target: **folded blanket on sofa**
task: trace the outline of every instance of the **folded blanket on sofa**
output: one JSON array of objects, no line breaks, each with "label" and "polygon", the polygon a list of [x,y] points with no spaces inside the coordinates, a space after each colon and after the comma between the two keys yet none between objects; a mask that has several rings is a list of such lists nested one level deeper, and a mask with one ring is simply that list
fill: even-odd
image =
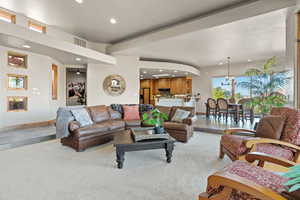
[{"label": "folded blanket on sofa", "polygon": [[74,120],[74,117],[72,113],[71,112],[72,107],[60,107],[57,112],[56,123],[56,136],[57,138],[61,138],[68,137],[70,133],[69,131],[69,127],[68,127],[70,122]]}]

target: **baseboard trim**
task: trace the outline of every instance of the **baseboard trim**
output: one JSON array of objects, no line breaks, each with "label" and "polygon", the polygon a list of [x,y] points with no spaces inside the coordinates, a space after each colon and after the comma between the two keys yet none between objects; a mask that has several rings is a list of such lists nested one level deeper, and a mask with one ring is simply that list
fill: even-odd
[{"label": "baseboard trim", "polygon": [[34,128],[48,126],[53,125],[55,124],[55,120],[50,120],[46,121],[38,122],[22,124],[0,128],[0,132],[16,130],[30,128]]}]

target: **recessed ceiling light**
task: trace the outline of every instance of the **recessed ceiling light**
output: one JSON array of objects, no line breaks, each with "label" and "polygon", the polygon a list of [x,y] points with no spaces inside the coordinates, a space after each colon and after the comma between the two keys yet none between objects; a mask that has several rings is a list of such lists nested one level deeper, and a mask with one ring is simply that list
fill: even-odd
[{"label": "recessed ceiling light", "polygon": [[81,61],[81,58],[77,58],[74,60],[78,61]]},{"label": "recessed ceiling light", "polygon": [[174,73],[177,73],[179,71],[175,70]]},{"label": "recessed ceiling light", "polygon": [[163,72],[163,70],[161,69],[158,71]]},{"label": "recessed ceiling light", "polygon": [[147,74],[147,72],[145,71],[142,72],[145,74]]},{"label": "recessed ceiling light", "polygon": [[250,59],[248,59],[248,62],[252,62],[252,60]]},{"label": "recessed ceiling light", "polygon": [[223,65],[223,62],[220,62],[219,65]]},{"label": "recessed ceiling light", "polygon": [[117,22],[118,21],[114,18],[111,18],[110,21],[111,24],[116,24]]},{"label": "recessed ceiling light", "polygon": [[83,0],[75,0],[77,3],[82,4],[83,2]]},{"label": "recessed ceiling light", "polygon": [[23,47],[28,49],[32,47],[29,45],[23,45]]}]

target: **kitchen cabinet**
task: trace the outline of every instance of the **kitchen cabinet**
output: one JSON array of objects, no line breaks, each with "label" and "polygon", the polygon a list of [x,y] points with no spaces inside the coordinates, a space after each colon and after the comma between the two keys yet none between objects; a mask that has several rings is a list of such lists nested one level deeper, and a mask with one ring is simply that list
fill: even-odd
[{"label": "kitchen cabinet", "polygon": [[187,94],[192,94],[192,77],[188,77],[186,78],[187,84]]},{"label": "kitchen cabinet", "polygon": [[158,87],[158,79],[153,79],[152,82],[152,91],[153,95],[155,95],[159,94]]},{"label": "kitchen cabinet", "polygon": [[172,78],[171,81],[171,94],[175,95],[178,94],[191,94],[192,92],[192,79],[188,77],[181,77],[177,78]]},{"label": "kitchen cabinet", "polygon": [[192,94],[192,77],[177,77],[173,78],[169,78],[153,79],[145,79],[140,81],[140,85],[141,89],[148,88],[150,88],[150,100],[152,104],[155,101],[154,96],[160,94],[159,89],[162,88],[170,88],[170,91],[172,95],[183,95]]},{"label": "kitchen cabinet", "polygon": [[158,79],[158,89],[163,88],[170,88],[171,84],[170,85],[171,82],[169,78],[160,78],[162,79]]}]

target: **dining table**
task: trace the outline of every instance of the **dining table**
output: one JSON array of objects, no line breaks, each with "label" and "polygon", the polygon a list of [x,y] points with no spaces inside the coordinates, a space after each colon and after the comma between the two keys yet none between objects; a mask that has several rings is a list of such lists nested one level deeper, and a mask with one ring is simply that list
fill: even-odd
[{"label": "dining table", "polygon": [[229,109],[234,110],[234,122],[237,123],[240,121],[240,111],[243,110],[243,106],[242,104],[232,103],[228,103],[228,105]]}]

